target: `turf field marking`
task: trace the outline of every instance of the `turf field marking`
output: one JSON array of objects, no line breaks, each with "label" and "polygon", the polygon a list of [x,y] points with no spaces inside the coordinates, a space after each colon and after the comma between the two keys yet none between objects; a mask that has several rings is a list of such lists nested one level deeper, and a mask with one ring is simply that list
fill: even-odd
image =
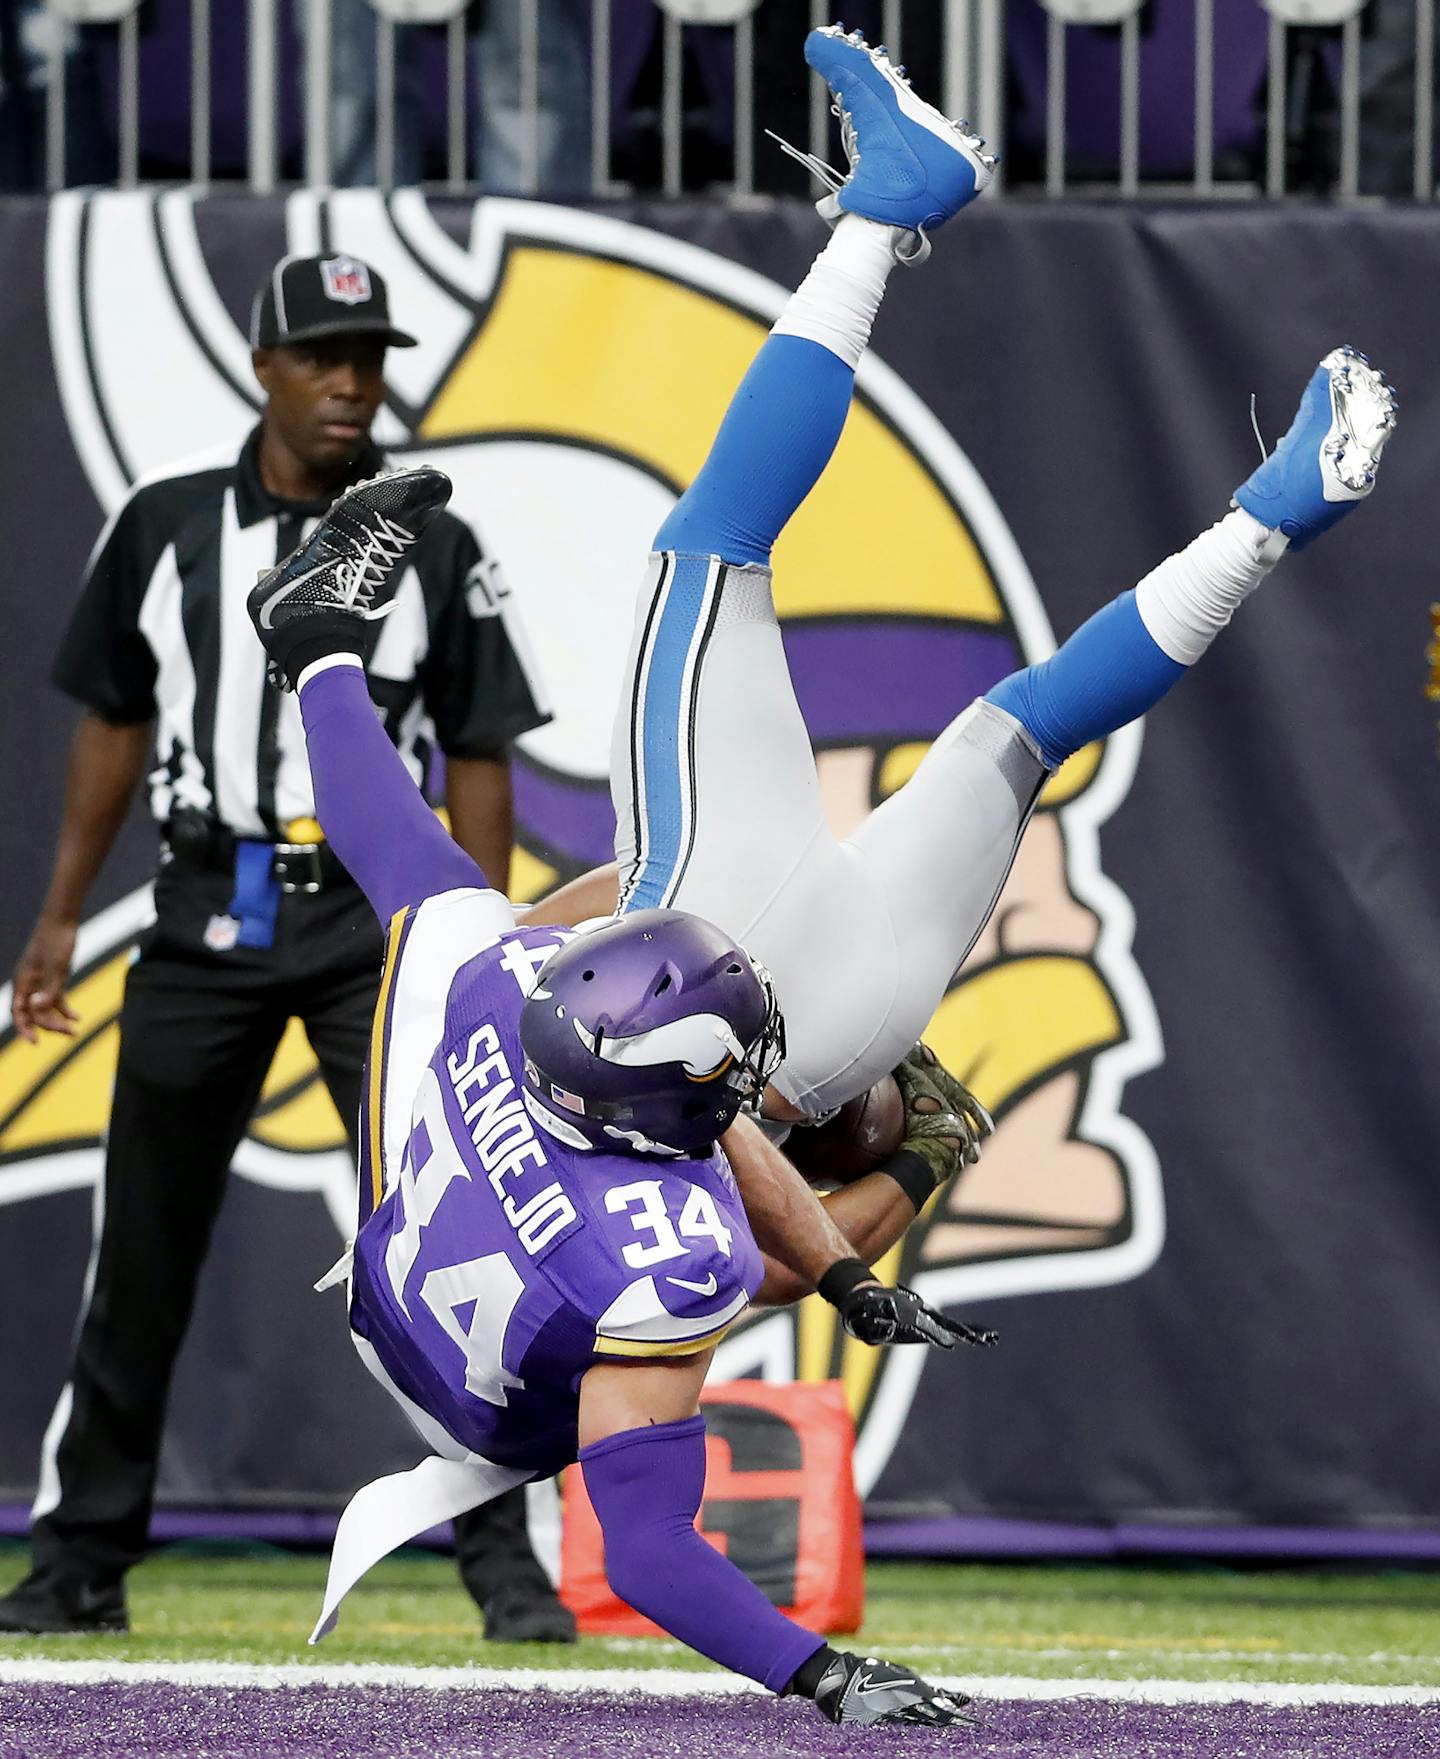
[{"label": "turf field marking", "polygon": [[[759,1687],[735,1676],[668,1669],[649,1670],[432,1668],[354,1663],[321,1666],[197,1662],[157,1663],[98,1660],[77,1661],[0,1659],[0,1683],[78,1685],[158,1682],[199,1687],[279,1689],[308,1686],[373,1686],[431,1690],[462,1689],[545,1690],[560,1693],[616,1693],[650,1697],[705,1696],[761,1691]],[[1106,1700],[1178,1705],[1241,1702],[1281,1706],[1329,1703],[1376,1705],[1440,1705],[1440,1688],[1362,1686],[1345,1683],[1220,1682],[1105,1680],[1064,1681],[1012,1676],[937,1679],[937,1684],[961,1687],[980,1699],[1033,1701]]]},{"label": "turf field marking", "polygon": [[1141,1646],[1055,1645],[978,1637],[964,1644],[936,1643],[918,1635],[895,1636],[887,1632],[886,1646],[937,1657],[970,1656],[982,1651],[1019,1650],[1024,1656],[1045,1659],[1136,1661],[1149,1657],[1172,1660],[1280,1665],[1326,1665],[1351,1667],[1358,1663],[1433,1667],[1436,1655],[1378,1651],[1362,1655],[1353,1653],[1292,1651],[1270,1644],[1242,1648],[1192,1647],[1160,1642]]}]

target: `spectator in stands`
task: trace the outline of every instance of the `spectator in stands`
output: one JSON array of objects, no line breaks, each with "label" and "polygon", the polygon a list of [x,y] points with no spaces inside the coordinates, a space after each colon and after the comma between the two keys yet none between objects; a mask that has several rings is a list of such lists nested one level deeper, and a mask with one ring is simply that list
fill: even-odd
[{"label": "spectator in stands", "polygon": [[[1361,41],[1361,186],[1367,193],[1406,196],[1414,191],[1414,150],[1416,119],[1416,33],[1415,0],[1372,0],[1369,32]],[[1432,90],[1440,101],[1440,84],[1432,73]],[[1432,159],[1429,191],[1433,193],[1435,169]]]},{"label": "spectator in stands", "polygon": [[[591,190],[590,0],[546,0],[536,8],[539,31],[539,92],[534,193],[556,196],[581,195]],[[523,12],[521,0],[484,0],[468,33],[476,101],[470,108],[470,176],[489,193],[513,195],[532,193],[527,160],[527,116],[522,106]],[[376,10],[370,0],[332,0],[333,91],[332,126],[333,178],[337,185],[367,185],[377,180]],[[401,27],[396,32],[395,183],[414,184],[425,176],[427,106],[421,77],[419,32]]]},{"label": "spectator in stands", "polygon": [[0,5],[0,192],[42,191],[46,186],[46,102],[50,60],[56,31],[63,33],[63,64],[65,76],[65,181],[70,184],[96,182],[113,175],[113,152],[108,149],[100,119],[102,112],[94,63],[83,33],[40,0],[12,0]]}]

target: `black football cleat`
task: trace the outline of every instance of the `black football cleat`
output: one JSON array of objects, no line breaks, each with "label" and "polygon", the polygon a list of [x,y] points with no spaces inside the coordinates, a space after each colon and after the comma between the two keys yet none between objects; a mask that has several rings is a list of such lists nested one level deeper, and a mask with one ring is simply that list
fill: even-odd
[{"label": "black football cleat", "polygon": [[484,1601],[485,1636],[488,1641],[518,1643],[574,1643],[578,1640],[574,1614],[548,1589],[542,1590],[528,1585],[512,1584],[501,1588]]},{"label": "black football cleat", "polygon": [[95,1582],[36,1569],[0,1600],[0,1635],[23,1634],[124,1634],[129,1628],[123,1582]]},{"label": "black football cleat", "polygon": [[919,1678],[912,1670],[873,1658],[840,1652],[825,1671],[815,1691],[814,1704],[829,1721],[839,1724],[947,1726],[978,1727],[978,1722],[963,1709],[970,1701],[966,1695],[942,1690]]},{"label": "black football cleat", "polygon": [[379,621],[391,611],[402,561],[434,517],[448,502],[453,485],[443,472],[426,466],[383,474],[352,487],[338,497],[312,534],[275,568],[262,576],[247,598],[249,613],[268,655],[271,682],[292,690],[303,667],[330,652],[368,653]]}]

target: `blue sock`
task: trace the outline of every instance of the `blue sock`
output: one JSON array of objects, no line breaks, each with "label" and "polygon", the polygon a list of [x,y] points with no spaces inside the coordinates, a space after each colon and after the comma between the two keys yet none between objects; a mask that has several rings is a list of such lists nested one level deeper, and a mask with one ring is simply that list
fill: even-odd
[{"label": "blue sock", "polygon": [[1036,741],[1047,766],[1054,769],[1076,751],[1148,712],[1188,670],[1158,647],[1139,614],[1134,590],[1129,590],[1094,614],[1048,659],[1009,676],[987,692],[986,699],[1014,716]]},{"label": "blue sock", "polygon": [[766,563],[777,536],[821,475],[839,439],[851,401],[854,373],[846,363],[818,343],[790,335],[770,335],[737,389],[701,472],[667,517],[655,540],[655,549],[714,555],[731,564]]}]

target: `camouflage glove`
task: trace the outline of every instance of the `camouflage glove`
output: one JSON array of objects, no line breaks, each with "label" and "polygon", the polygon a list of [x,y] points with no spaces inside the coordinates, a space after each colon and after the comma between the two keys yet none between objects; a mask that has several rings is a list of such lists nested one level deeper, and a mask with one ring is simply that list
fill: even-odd
[{"label": "camouflage glove", "polygon": [[969,1120],[952,1106],[914,1050],[893,1072],[905,1110],[903,1141],[884,1169],[899,1182],[919,1210],[937,1188],[949,1182],[972,1155],[973,1130]]},{"label": "camouflage glove", "polygon": [[882,1169],[898,1183],[919,1213],[936,1191],[958,1174],[962,1166],[978,1161],[980,1141],[994,1130],[993,1120],[980,1102],[942,1066],[927,1046],[917,1043],[903,1062],[892,1071],[904,1108],[905,1135],[899,1147]]},{"label": "camouflage glove", "polygon": [[[962,1121],[964,1164],[973,1165],[978,1161],[981,1142],[995,1131],[995,1122],[983,1104],[939,1060],[931,1048],[921,1042],[915,1045],[901,1066],[927,1079],[949,1113]],[[900,1081],[900,1071],[896,1070],[896,1080]]]}]

